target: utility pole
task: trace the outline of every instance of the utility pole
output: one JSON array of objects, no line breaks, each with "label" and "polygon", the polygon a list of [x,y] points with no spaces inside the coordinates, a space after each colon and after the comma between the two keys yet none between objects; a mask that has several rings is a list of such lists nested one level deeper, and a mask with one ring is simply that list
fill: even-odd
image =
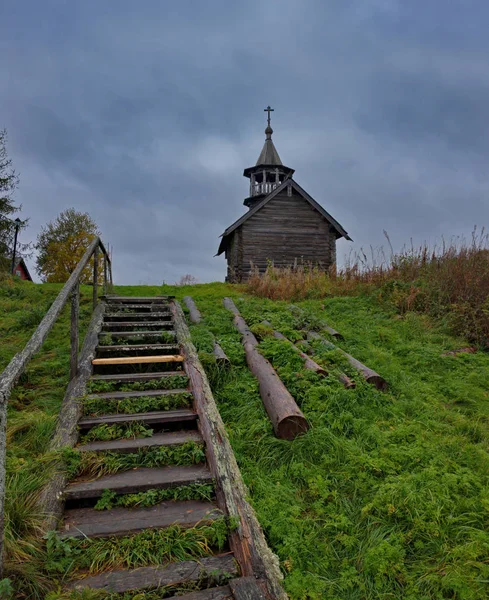
[{"label": "utility pole", "polygon": [[19,229],[22,222],[18,217],[16,220],[15,218],[15,231],[14,242],[12,259],[11,270],[11,274],[14,275],[15,264],[16,254],[16,250],[18,235]]}]

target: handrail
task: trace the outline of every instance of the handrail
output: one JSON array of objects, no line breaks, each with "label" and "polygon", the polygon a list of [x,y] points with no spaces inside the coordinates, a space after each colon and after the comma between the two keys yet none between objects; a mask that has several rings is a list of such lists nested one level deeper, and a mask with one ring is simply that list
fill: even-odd
[{"label": "handrail", "polygon": [[78,323],[79,305],[79,291],[80,279],[92,256],[94,256],[93,281],[93,309],[95,309],[98,299],[98,261],[99,249],[104,255],[104,280],[103,289],[105,294],[113,284],[111,259],[100,238],[96,237],[91,242],[78,264],[27,343],[21,351],[15,355],[0,376],[0,579],[2,578],[3,566],[5,482],[6,472],[5,460],[6,456],[6,436],[7,406],[12,389],[32,358],[39,350],[56,322],[68,300],[71,296],[71,337],[70,380],[76,376],[78,369],[79,339]]}]

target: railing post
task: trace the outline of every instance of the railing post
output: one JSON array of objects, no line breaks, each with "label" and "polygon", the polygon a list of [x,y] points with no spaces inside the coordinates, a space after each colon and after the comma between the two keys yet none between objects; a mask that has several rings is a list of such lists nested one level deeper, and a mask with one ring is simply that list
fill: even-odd
[{"label": "railing post", "polygon": [[71,294],[71,326],[70,333],[71,343],[70,366],[70,381],[77,375],[78,369],[79,338],[79,283],[77,283]]},{"label": "railing post", "polygon": [[93,280],[93,310],[95,310],[97,303],[98,281],[98,264],[99,250],[99,246],[96,246],[93,256],[94,257]]},{"label": "railing post", "polygon": [[108,291],[107,287],[108,283],[108,261],[107,256],[108,255],[104,254],[104,278],[103,291],[104,295],[107,295]]}]

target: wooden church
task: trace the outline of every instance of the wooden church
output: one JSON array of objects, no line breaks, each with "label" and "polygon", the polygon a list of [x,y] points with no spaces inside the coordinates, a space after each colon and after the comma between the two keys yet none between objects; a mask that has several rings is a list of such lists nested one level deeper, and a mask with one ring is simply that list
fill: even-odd
[{"label": "wooden church", "polygon": [[314,264],[325,270],[336,264],[336,240],[342,237],[351,240],[344,228],[293,179],[294,170],[283,164],[272,140],[273,131],[270,124],[270,112],[274,110],[268,107],[268,125],[265,131],[266,137],[264,145],[255,166],[244,169],[243,175],[250,179],[249,197],[244,200],[244,205],[248,207],[249,211],[224,231],[217,255],[224,253],[228,264],[226,281],[234,283],[246,281],[252,266],[263,272],[271,261],[277,268],[299,264]]}]

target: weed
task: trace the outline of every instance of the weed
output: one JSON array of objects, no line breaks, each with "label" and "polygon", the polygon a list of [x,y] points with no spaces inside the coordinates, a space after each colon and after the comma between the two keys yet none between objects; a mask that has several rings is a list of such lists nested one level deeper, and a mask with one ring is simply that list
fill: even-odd
[{"label": "weed", "polygon": [[123,507],[127,508],[142,507],[151,507],[161,502],[171,500],[175,501],[192,500],[205,500],[210,501],[214,496],[214,486],[210,484],[193,483],[188,485],[162,489],[154,489],[132,494],[119,495],[109,490],[105,490],[95,506],[95,510],[109,510],[115,507]]},{"label": "weed", "polygon": [[182,374],[144,381],[127,382],[123,381],[118,382],[99,380],[92,380],[88,382],[87,389],[89,393],[102,393],[116,391],[141,391],[162,389],[186,388],[188,384],[188,378],[182,371]]},{"label": "weed", "polygon": [[140,448],[135,453],[99,452],[82,452],[69,448],[63,449],[62,456],[64,460],[66,472],[69,478],[80,476],[88,476],[92,478],[96,478],[106,475],[129,470],[139,467],[160,467],[170,465],[186,465],[197,464],[205,461],[205,452],[202,444],[194,442],[187,442],[181,445]]},{"label": "weed", "polygon": [[114,399],[94,398],[90,398],[82,399],[84,414],[94,416],[106,414],[127,414],[140,413],[154,411],[160,411],[173,410],[181,408],[188,407],[192,399],[192,393],[182,392],[169,395],[161,396],[142,396],[131,398]]},{"label": "weed", "polygon": [[120,439],[131,439],[152,437],[154,431],[141,422],[134,422],[126,425],[122,425],[112,424],[114,425],[101,424],[93,428],[83,436],[81,442],[86,443],[98,440],[101,441],[106,441]]},{"label": "weed", "polygon": [[60,574],[64,577],[68,575],[73,576],[78,571],[86,571],[91,574],[110,569],[124,568],[131,569],[144,566],[164,564],[168,562],[197,559],[210,554],[213,549],[222,550],[232,527],[226,518],[221,517],[209,524],[201,525],[186,529],[176,525],[171,526],[164,529],[146,530],[131,536],[104,539],[96,538],[75,539],[71,538],[60,538],[55,531],[47,534],[47,562],[46,567],[49,572]]}]

